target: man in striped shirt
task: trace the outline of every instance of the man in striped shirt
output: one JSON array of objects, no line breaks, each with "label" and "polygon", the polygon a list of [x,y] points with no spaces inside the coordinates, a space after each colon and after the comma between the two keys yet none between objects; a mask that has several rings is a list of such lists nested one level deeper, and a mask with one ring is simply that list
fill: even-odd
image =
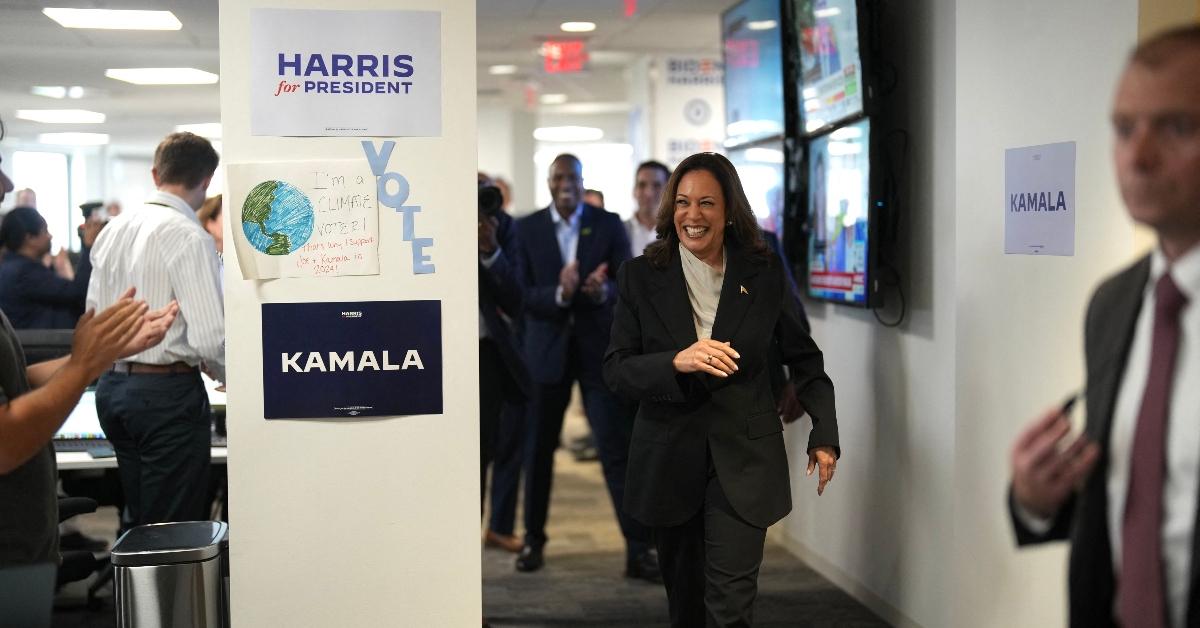
[{"label": "man in striped shirt", "polygon": [[200,374],[200,367],[224,382],[224,333],[223,306],[214,241],[197,220],[195,210],[200,207],[219,159],[209,141],[190,133],[174,133],[166,137],[156,150],[152,174],[158,191],[142,206],[125,211],[106,226],[92,248],[93,269],[86,305],[99,311],[118,299],[130,285],[154,309],[176,300],[179,306],[178,319],[159,345],[118,362],[100,378],[95,401],[101,424],[116,453],[131,526],[168,521],[207,519],[206,499],[210,459],[210,408]]}]

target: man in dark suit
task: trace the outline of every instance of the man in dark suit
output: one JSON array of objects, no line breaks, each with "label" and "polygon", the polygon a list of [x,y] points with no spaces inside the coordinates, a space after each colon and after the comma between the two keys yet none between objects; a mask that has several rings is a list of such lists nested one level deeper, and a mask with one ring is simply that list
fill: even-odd
[{"label": "man in dark suit", "polygon": [[1115,162],[1122,196],[1132,218],[1157,232],[1157,250],[1101,284],[1093,295],[1085,323],[1087,425],[1084,434],[1067,446],[1069,404],[1048,412],[1020,435],[1013,448],[1010,505],[1018,544],[1070,539],[1071,545],[1069,592],[1071,626],[1179,627],[1200,625],[1200,545],[1197,541],[1197,499],[1200,482],[1200,338],[1200,180],[1200,42],[1200,25],[1164,33],[1138,45],[1120,80],[1114,104]]},{"label": "man in dark suit", "polygon": [[520,281],[520,259],[517,253],[517,236],[514,220],[501,210],[502,196],[491,180],[481,175],[479,179],[478,236],[478,290],[480,321],[479,367],[480,405],[481,503],[486,494],[488,468],[495,456],[501,413],[506,403],[521,403],[529,396],[531,383],[512,325],[521,316],[522,292]]},{"label": "man in dark suit", "polygon": [[608,342],[617,290],[613,276],[630,255],[629,241],[618,215],[583,203],[582,165],[574,155],[559,155],[550,166],[548,183],[553,199],[551,205],[518,221],[519,247],[525,294],[525,350],[536,389],[526,450],[526,485],[524,503],[525,545],[515,565],[519,571],[534,571],[542,567],[553,472],[553,459],[574,382],[580,382],[585,410],[598,447],[604,476],[627,547],[627,576],[658,579],[657,561],[650,549],[649,530],[623,513],[622,506],[631,425],[622,405],[602,381],[601,364]]}]

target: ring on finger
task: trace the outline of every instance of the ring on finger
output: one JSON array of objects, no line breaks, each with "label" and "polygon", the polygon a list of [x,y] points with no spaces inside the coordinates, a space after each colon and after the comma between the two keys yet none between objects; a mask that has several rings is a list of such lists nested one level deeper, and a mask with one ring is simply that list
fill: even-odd
[{"label": "ring on finger", "polygon": [[710,354],[706,354],[705,362],[706,364],[711,363],[713,356]]}]

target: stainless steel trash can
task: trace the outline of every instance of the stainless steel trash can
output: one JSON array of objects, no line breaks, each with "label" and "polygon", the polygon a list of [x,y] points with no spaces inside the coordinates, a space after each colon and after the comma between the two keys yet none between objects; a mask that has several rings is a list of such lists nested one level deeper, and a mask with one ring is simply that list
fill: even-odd
[{"label": "stainless steel trash can", "polygon": [[143,525],[128,531],[115,544],[111,553],[114,575],[118,627],[123,628],[229,628],[228,579],[228,523],[204,521]]}]

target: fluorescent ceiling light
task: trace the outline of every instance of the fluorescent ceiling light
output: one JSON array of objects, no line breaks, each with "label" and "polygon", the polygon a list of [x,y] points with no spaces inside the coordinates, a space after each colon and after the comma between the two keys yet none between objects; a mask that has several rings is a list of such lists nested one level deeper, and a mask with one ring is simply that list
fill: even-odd
[{"label": "fluorescent ceiling light", "polygon": [[592,127],[572,126],[558,126],[556,127],[541,127],[534,130],[534,138],[540,141],[565,142],[597,141],[603,137],[602,129]]},{"label": "fluorescent ceiling light", "polygon": [[829,7],[827,8],[814,10],[813,16],[817,18],[827,18],[836,16],[841,14],[840,8],[836,7]]},{"label": "fluorescent ceiling light", "polygon": [[44,133],[38,135],[38,142],[44,144],[77,146],[94,145],[103,145],[109,143],[110,137],[108,134],[98,133]]},{"label": "fluorescent ceiling light", "polygon": [[540,103],[546,105],[558,105],[567,102],[568,98],[567,94],[557,93],[548,93],[540,96]]},{"label": "fluorescent ceiling light", "polygon": [[784,154],[782,150],[759,147],[754,147],[746,150],[744,154],[746,161],[775,164],[784,164]]},{"label": "fluorescent ceiling light", "polygon": [[769,30],[778,27],[778,22],[774,20],[761,20],[759,21],[751,21],[746,24],[748,30],[757,31]]},{"label": "fluorescent ceiling light", "polygon": [[510,75],[514,74],[518,71],[518,67],[516,65],[506,64],[501,65],[493,65],[488,68],[489,75]]},{"label": "fluorescent ceiling light", "polygon": [[596,28],[596,24],[592,22],[586,22],[581,21],[577,22],[565,22],[560,25],[561,31],[573,33],[585,33],[594,31]]},{"label": "fluorescent ceiling light", "polygon": [[62,124],[88,124],[103,123],[107,117],[103,113],[74,109],[48,109],[46,110],[17,110],[15,116],[19,119],[43,123]]},{"label": "fluorescent ceiling light", "polygon": [[802,97],[806,99],[818,98],[818,90],[814,87],[809,87],[802,90]]},{"label": "fluorescent ceiling light", "polygon": [[816,98],[812,98],[804,100],[804,107],[806,112],[810,112],[815,111],[821,108],[821,101]]},{"label": "fluorescent ceiling light", "polygon": [[218,82],[219,78],[216,74],[193,68],[124,68],[122,69],[108,69],[104,72],[106,77],[140,85],[173,85],[212,84]]},{"label": "fluorescent ceiling light", "polygon": [[32,86],[31,93],[35,95],[57,99],[62,99],[66,98],[75,99],[80,99],[85,95],[85,91],[83,87],[79,86],[73,86],[69,87],[63,86]]},{"label": "fluorescent ceiling light", "polygon": [[203,123],[176,125],[175,132],[190,132],[199,136],[211,139],[222,138],[222,125],[218,122],[212,122],[210,123]]},{"label": "fluorescent ceiling light", "polygon": [[42,13],[65,28],[132,30],[181,30],[182,24],[171,11],[135,10],[82,9],[66,8],[45,8]]},{"label": "fluorescent ceiling light", "polygon": [[821,128],[827,123],[823,120],[814,118],[807,121],[806,126],[806,131],[811,132]]},{"label": "fluorescent ceiling light", "polygon": [[63,86],[34,86],[30,89],[32,94],[56,99],[64,99],[67,95],[68,89]]},{"label": "fluorescent ceiling light", "polygon": [[857,127],[844,127],[833,131],[830,135],[830,139],[835,140],[844,140],[860,138],[862,135],[862,129]]}]

